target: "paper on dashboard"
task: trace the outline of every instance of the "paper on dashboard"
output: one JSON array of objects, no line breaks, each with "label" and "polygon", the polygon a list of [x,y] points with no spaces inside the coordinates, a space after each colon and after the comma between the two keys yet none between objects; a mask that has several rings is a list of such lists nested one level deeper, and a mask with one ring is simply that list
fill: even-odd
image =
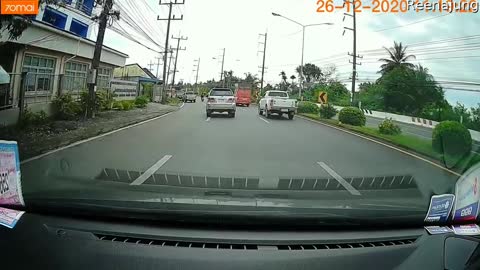
[{"label": "paper on dashboard", "polygon": [[21,182],[21,177],[19,155],[17,142],[3,141],[0,140],[0,206],[5,206],[12,205],[19,206],[24,206],[24,202],[22,193]]}]

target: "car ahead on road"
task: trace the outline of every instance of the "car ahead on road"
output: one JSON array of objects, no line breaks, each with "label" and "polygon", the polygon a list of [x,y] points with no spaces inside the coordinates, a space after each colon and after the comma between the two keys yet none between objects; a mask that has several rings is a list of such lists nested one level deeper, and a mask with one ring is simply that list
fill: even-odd
[{"label": "car ahead on road", "polygon": [[247,88],[238,88],[235,94],[236,100],[236,105],[239,106],[245,106],[249,107],[251,102],[251,90]]},{"label": "car ahead on road", "polygon": [[183,101],[187,103],[190,102],[196,102],[197,96],[194,92],[186,92],[183,97]]},{"label": "car ahead on road", "polygon": [[206,107],[206,113],[208,118],[214,113],[222,113],[227,112],[230,118],[235,118],[236,108],[235,98],[233,93],[230,89],[226,88],[213,88],[210,92],[208,96]]},{"label": "car ahead on road", "polygon": [[288,93],[283,91],[267,91],[264,97],[260,101],[258,107],[259,114],[261,115],[265,114],[266,118],[270,118],[272,114],[278,114],[279,116],[283,116],[283,114],[287,114],[289,119],[292,120],[296,112],[296,100],[290,99]]}]

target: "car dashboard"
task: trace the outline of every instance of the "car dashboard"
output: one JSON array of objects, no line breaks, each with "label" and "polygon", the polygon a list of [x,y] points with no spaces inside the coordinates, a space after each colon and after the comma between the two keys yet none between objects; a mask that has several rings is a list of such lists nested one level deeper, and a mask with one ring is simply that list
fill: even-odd
[{"label": "car dashboard", "polygon": [[[274,228],[234,228],[195,226],[191,224],[187,226],[138,222],[137,220],[87,219],[83,217],[69,217],[26,213],[12,230],[0,226],[0,252],[4,269],[190,269],[386,269],[464,269],[467,263],[478,248],[476,238],[462,239],[449,234],[439,235],[429,235],[423,228],[372,230],[297,230]],[[447,244],[451,239],[471,244],[460,245],[448,248]],[[447,249],[454,254],[453,258],[448,259]]]}]

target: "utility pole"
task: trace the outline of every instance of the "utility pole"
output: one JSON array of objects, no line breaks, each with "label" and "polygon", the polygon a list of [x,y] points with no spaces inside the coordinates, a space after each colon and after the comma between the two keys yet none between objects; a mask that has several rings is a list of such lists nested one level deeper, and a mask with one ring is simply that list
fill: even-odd
[{"label": "utility pole", "polygon": [[225,47],[223,50],[222,62],[221,71],[221,75],[222,87],[225,87],[225,82],[223,76],[224,78],[224,69],[225,53]]},{"label": "utility pole", "polygon": [[181,5],[185,4],[185,0],[181,2],[177,0],[172,1],[174,0],[172,0],[168,3],[162,3],[162,0],[159,0],[159,5],[168,5],[169,9],[169,14],[167,19],[161,18],[158,15],[157,20],[164,20],[168,21],[167,26],[166,38],[165,45],[164,66],[163,71],[163,75],[164,85],[162,95],[162,103],[166,103],[166,86],[167,84],[165,79],[167,78],[167,59],[169,44],[170,29],[171,21],[179,20],[183,20],[183,15],[182,13],[181,18],[175,18],[174,14],[172,18],[172,13],[173,5]]},{"label": "utility pole", "polygon": [[168,85],[169,80],[169,76],[171,72],[171,63],[173,58],[174,58],[173,54],[173,50],[171,48],[170,50],[170,55],[168,63],[168,71],[166,77],[165,84]]},{"label": "utility pole", "polygon": [[156,57],[157,63],[156,77],[158,80],[159,76],[159,73],[160,61],[162,58],[163,57]]},{"label": "utility pole", "polygon": [[[361,65],[361,63],[357,63],[357,58],[364,58],[358,55],[357,54],[357,49],[356,44],[357,44],[356,13],[355,1],[350,2],[348,1],[344,1],[344,7],[345,5],[346,4],[351,5],[352,13],[353,14],[345,13],[343,14],[345,15],[343,19],[344,21],[346,16],[352,17],[353,21],[353,27],[351,28],[348,27],[344,27],[343,35],[345,34],[345,30],[349,30],[353,32],[353,54],[348,53],[349,56],[353,57],[353,61],[348,62],[353,64],[352,71],[352,87],[351,85],[352,97],[351,102],[353,106],[355,106],[356,96],[356,87],[357,69],[357,65]],[[347,8],[348,11],[351,8]]]},{"label": "utility pole", "polygon": [[88,86],[88,104],[86,110],[86,114],[87,118],[95,118],[95,111],[96,87],[98,75],[98,70],[100,63],[101,56],[103,45],[105,33],[110,16],[115,16],[118,20],[120,16],[120,11],[111,11],[113,6],[113,0],[105,0],[101,14],[94,19],[99,19],[99,28],[93,57],[92,62],[92,66],[90,72],[90,80]]},{"label": "utility pole", "polygon": [[151,60],[149,64],[148,64],[150,72],[151,71],[153,71],[153,66],[156,65],[152,63],[152,62]]},{"label": "utility pole", "polygon": [[[266,60],[266,56],[267,40],[267,33],[259,35],[264,36],[264,43],[263,41],[264,48],[262,52],[263,54],[262,70],[261,73],[261,93],[263,93],[264,83],[265,64]],[[262,44],[261,42],[260,44]]]},{"label": "utility pole", "polygon": [[195,85],[197,93],[198,95],[198,80],[200,65],[200,58],[197,60],[194,61],[198,63],[195,66],[194,64],[194,68],[196,68],[196,74]]},{"label": "utility pole", "polygon": [[175,83],[175,79],[177,71],[177,65],[179,53],[179,51],[183,50],[183,51],[187,49],[185,48],[180,48],[180,42],[183,40],[187,40],[189,39],[182,36],[180,37],[176,37],[172,36],[172,40],[173,39],[177,40],[177,45],[176,49],[174,49],[176,52],[176,54],[174,66],[174,71],[172,83],[172,87],[173,87]]}]

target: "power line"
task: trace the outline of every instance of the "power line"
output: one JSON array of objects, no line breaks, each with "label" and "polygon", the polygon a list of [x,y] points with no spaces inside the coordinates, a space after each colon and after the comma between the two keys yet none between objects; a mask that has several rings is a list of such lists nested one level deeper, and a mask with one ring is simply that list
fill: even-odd
[{"label": "power line", "polygon": [[409,26],[420,23],[431,20],[446,16],[451,14],[453,13],[446,13],[448,14],[444,14],[432,17],[425,19],[417,21],[416,21],[402,25],[397,26],[383,29],[374,31],[372,32],[381,32],[390,30],[395,29],[396,29]]}]

